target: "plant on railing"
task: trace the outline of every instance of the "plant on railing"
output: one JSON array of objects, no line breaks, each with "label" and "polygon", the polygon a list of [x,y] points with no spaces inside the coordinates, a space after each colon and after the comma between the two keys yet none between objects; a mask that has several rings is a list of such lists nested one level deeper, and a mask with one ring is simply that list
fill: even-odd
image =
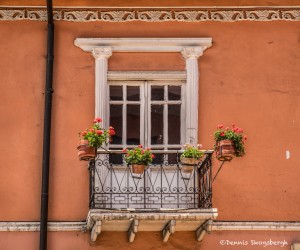
[{"label": "plant on railing", "polygon": [[216,143],[214,146],[215,150],[216,150],[217,158],[222,161],[226,161],[231,160],[234,156],[238,157],[242,157],[245,153],[245,151],[244,144],[247,139],[247,135],[242,134],[244,133],[243,129],[235,125],[232,125],[232,129],[228,128],[227,126],[224,130],[224,125],[219,125],[218,124],[217,129],[214,134],[214,138]]},{"label": "plant on railing", "polygon": [[199,163],[204,154],[204,151],[200,150],[202,147],[201,143],[196,146],[198,147],[195,147],[187,143],[183,146],[184,148],[184,150],[180,157],[181,164],[184,166],[181,166],[183,172],[190,173],[192,172],[194,168],[193,165],[195,165]]},{"label": "plant on railing", "polygon": [[125,148],[123,151],[125,153],[125,162],[132,167],[132,172],[135,173],[142,174],[144,171],[146,166],[148,166],[152,161],[154,157],[155,156],[151,153],[151,149],[150,148],[146,148],[144,149],[142,145],[139,145],[139,146],[133,149],[129,150]]},{"label": "plant on railing", "polygon": [[88,160],[92,159],[96,157],[96,149],[100,147],[104,144],[106,144],[106,146],[111,139],[111,136],[116,134],[115,133],[114,128],[110,126],[108,131],[106,130],[99,125],[102,121],[102,119],[100,118],[95,118],[94,121],[93,125],[89,128],[80,133],[79,134],[80,140],[81,138],[80,143],[77,149],[78,149],[78,155],[80,160]]}]

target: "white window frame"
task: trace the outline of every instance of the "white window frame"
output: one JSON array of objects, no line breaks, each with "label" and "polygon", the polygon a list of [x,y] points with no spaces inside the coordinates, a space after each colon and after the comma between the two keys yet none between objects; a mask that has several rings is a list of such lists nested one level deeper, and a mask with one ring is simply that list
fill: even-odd
[{"label": "white window frame", "polygon": [[[108,104],[119,105],[124,104],[122,111],[122,144],[110,144],[110,148],[126,148],[131,146],[126,144],[127,138],[126,116],[127,110],[126,111],[127,104],[140,104],[140,144],[146,147],[150,147],[153,149],[177,149],[181,147],[181,145],[185,143],[185,121],[186,117],[185,106],[186,101],[185,98],[185,92],[186,80],[184,80],[186,75],[185,72],[172,72],[175,74],[170,77],[172,75],[168,72],[131,72],[129,71],[125,72],[110,72],[110,77],[115,80],[108,80],[108,86],[122,86],[123,101],[110,100]],[[164,105],[164,122],[163,120],[164,128],[163,144],[151,145],[151,105],[153,104]],[[180,119],[180,140],[179,144],[168,144],[168,110],[167,108],[169,104],[181,104]],[[151,100],[151,85],[165,86],[164,87],[165,100],[161,101],[157,101]],[[125,97],[127,96],[126,92],[127,88],[126,86],[140,86],[140,101],[127,101]],[[181,100],[166,100],[167,86],[181,86]],[[128,80],[134,74],[138,75],[138,79],[136,81]],[[171,78],[173,79],[161,80],[152,80],[155,79],[159,79],[162,78]],[[110,114],[108,112],[108,121]]]},{"label": "white window frame", "polygon": [[[158,52],[181,52],[186,62],[186,73],[187,77],[186,90],[186,119],[185,124],[186,130],[185,134],[186,142],[196,145],[198,141],[198,104],[199,92],[198,94],[199,77],[198,58],[202,55],[204,51],[212,45],[212,38],[77,38],[74,42],[75,45],[87,52],[91,52],[95,59],[95,115],[99,117],[107,118],[108,107],[108,86],[107,82],[108,78],[108,59],[112,54],[114,52],[139,52],[143,53]],[[109,124],[106,118],[103,124],[106,128]]]}]

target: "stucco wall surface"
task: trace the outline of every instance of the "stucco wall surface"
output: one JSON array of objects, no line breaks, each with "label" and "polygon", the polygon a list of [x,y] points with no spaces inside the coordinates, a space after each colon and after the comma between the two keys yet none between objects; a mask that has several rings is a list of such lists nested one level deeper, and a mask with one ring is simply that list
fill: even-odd
[{"label": "stucco wall surface", "polygon": [[[95,250],[99,249],[110,250],[120,249],[125,250],[198,250],[247,250],[261,250],[265,249],[270,250],[290,250],[291,244],[300,241],[299,234],[294,232],[213,232],[205,237],[202,242],[196,242],[194,233],[190,232],[176,232],[172,235],[167,243],[162,243],[161,232],[138,233],[133,243],[128,243],[126,233],[107,232],[103,232],[96,242],[92,244],[89,241],[89,234],[78,232],[50,232],[48,236],[48,250]],[[6,232],[0,232],[0,249],[11,250],[27,250],[38,249],[38,233]]]},{"label": "stucco wall surface", "polygon": [[[299,150],[298,133],[300,126],[299,97],[300,91],[299,78],[299,23],[274,21],[265,23],[257,22],[222,23],[214,22],[190,23],[169,22],[163,23],[130,22],[126,23],[107,23],[99,22],[83,23],[57,22],[55,29],[55,50],[53,110],[52,121],[50,185],[49,202],[49,220],[58,221],[85,221],[88,209],[88,174],[86,162],[78,162],[76,148],[78,141],[78,133],[90,125],[94,115],[94,59],[90,53],[85,53],[74,45],[74,38],[82,37],[212,37],[214,43],[199,60],[200,79],[199,104],[199,141],[207,150],[213,147],[213,133],[217,124],[223,123],[230,126],[234,123],[242,127],[248,135],[245,157],[226,163],[213,185],[213,207],[219,208],[219,220],[251,220],[292,221],[300,219],[299,184]],[[0,86],[1,100],[0,113],[1,137],[4,143],[0,145],[1,154],[0,183],[0,221],[38,221],[40,209],[40,190],[41,176],[46,44],[46,23],[25,21],[14,22],[2,21],[0,25]],[[184,70],[185,62],[180,54],[127,54],[115,53],[109,60],[109,70]],[[214,174],[221,163],[213,161]],[[290,158],[285,157],[289,150]]]}]

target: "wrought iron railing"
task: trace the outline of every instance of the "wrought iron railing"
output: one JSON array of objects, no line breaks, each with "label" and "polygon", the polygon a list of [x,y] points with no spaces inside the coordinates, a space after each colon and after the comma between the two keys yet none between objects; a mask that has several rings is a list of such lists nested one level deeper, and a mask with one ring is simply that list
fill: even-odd
[{"label": "wrought iron railing", "polygon": [[124,163],[124,157],[123,152],[116,150],[98,152],[97,159],[89,161],[90,181],[90,208],[113,209],[127,209],[146,210],[169,209],[185,209],[208,208],[212,208],[212,166],[211,159],[212,151],[207,151],[202,161],[192,167],[193,169],[191,173],[182,170],[180,162],[180,151],[171,150],[165,151],[153,151],[156,157],[151,165],[141,175],[133,174],[130,167]]}]

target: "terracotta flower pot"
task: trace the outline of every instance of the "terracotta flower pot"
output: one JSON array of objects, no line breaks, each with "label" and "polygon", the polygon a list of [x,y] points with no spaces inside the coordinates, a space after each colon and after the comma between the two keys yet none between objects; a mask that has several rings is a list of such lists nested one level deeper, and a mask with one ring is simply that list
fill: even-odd
[{"label": "terracotta flower pot", "polygon": [[144,171],[146,166],[142,164],[133,164],[131,165],[132,173],[137,174],[143,174]]},{"label": "terracotta flower pot", "polygon": [[193,172],[194,168],[194,166],[198,164],[200,160],[193,158],[187,158],[183,157],[182,159],[181,157],[181,165],[180,167],[183,173],[189,173],[189,174]]},{"label": "terracotta flower pot", "polygon": [[89,146],[88,140],[81,140],[78,147],[77,146],[79,160],[88,161],[95,158],[96,156],[96,148],[92,147]]},{"label": "terracotta flower pot", "polygon": [[234,142],[231,140],[222,140],[218,142],[217,143],[216,152],[217,158],[218,160],[223,161],[229,161],[233,159],[235,155],[235,153]]}]

